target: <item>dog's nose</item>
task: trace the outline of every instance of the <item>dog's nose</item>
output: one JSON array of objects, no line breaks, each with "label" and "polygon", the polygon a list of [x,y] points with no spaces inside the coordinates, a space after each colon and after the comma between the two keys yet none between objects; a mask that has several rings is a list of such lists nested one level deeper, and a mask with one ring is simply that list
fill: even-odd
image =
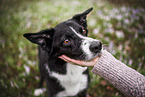
[{"label": "dog's nose", "polygon": [[102,47],[102,43],[99,41],[94,41],[96,42],[92,42],[90,46],[90,51],[94,53],[97,53],[101,51]]}]

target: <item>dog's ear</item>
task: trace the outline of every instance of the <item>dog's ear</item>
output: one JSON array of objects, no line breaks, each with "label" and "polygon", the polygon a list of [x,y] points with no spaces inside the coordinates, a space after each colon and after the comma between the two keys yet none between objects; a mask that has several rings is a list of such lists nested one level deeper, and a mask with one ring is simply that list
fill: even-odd
[{"label": "dog's ear", "polygon": [[89,9],[83,12],[84,13],[76,14],[76,15],[72,17],[72,19],[79,23],[81,25],[85,26],[86,28],[87,24],[86,26],[87,21],[86,18],[89,13],[93,10],[93,8],[89,8]]},{"label": "dog's ear", "polygon": [[48,29],[46,29],[36,33],[27,33],[23,35],[23,36],[33,43],[40,45],[42,48],[42,49],[47,50],[49,50],[52,43],[52,38],[54,33],[54,29],[52,28]]}]

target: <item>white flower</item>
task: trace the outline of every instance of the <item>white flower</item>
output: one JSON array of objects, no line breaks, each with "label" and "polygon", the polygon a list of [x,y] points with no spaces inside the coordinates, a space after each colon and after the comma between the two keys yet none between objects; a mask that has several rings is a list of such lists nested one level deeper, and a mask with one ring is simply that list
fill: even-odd
[{"label": "white flower", "polygon": [[110,19],[110,17],[108,16],[104,16],[104,20],[109,21]]},{"label": "white flower", "polygon": [[134,38],[137,39],[138,37],[138,33],[135,33]]},{"label": "white flower", "polygon": [[111,40],[107,37],[103,38],[106,40],[104,41],[109,41]]},{"label": "white flower", "polygon": [[118,48],[121,52],[123,48],[122,44],[118,46]]},{"label": "white flower", "polygon": [[121,31],[117,31],[115,32],[117,37],[119,38],[123,38],[124,37],[124,33]]},{"label": "white flower", "polygon": [[120,12],[119,11],[117,8],[113,8],[112,12],[116,14]]},{"label": "white flower", "polygon": [[122,20],[123,16],[120,14],[116,16],[117,21],[118,20]]},{"label": "white flower", "polygon": [[35,96],[39,96],[43,94],[46,90],[45,88],[38,88],[40,89],[35,89],[34,94]]},{"label": "white flower", "polygon": [[126,12],[127,10],[127,9],[124,5],[121,9],[122,12]]},{"label": "white flower", "polygon": [[125,24],[129,24],[129,20],[127,19],[125,19],[124,22]]},{"label": "white flower", "polygon": [[94,35],[95,34],[98,34],[100,30],[96,28],[93,30]]},{"label": "white flower", "polygon": [[128,64],[131,66],[133,62],[133,60],[129,60]]},{"label": "white flower", "polygon": [[91,26],[95,26],[96,24],[96,20],[95,19],[92,19],[87,23]]},{"label": "white flower", "polygon": [[29,20],[26,25],[27,29],[28,27],[29,29],[32,24]]},{"label": "white flower", "polygon": [[109,46],[110,50],[111,49],[115,46],[114,45],[113,41],[110,41]]},{"label": "white flower", "polygon": [[110,23],[106,24],[108,25],[108,28],[112,28],[112,24]]},{"label": "white flower", "polygon": [[126,17],[130,16],[129,15],[129,12],[125,12],[124,15]]},{"label": "white flower", "polygon": [[96,10],[96,14],[102,16],[103,15],[102,11],[98,10],[97,12]]},{"label": "white flower", "polygon": [[105,32],[111,33],[111,35],[114,31],[114,29],[112,27],[110,28],[105,29]]},{"label": "white flower", "polygon": [[30,67],[25,65],[24,66],[26,73],[27,74],[31,73],[30,72]]}]

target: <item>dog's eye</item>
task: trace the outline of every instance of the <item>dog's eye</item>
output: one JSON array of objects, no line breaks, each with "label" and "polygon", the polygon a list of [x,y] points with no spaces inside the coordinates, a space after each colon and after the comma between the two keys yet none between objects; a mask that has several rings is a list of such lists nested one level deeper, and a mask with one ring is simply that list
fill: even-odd
[{"label": "dog's eye", "polygon": [[83,34],[85,35],[86,34],[86,30],[83,29]]},{"label": "dog's eye", "polygon": [[70,42],[67,38],[65,41],[64,39],[64,44],[68,44]]}]

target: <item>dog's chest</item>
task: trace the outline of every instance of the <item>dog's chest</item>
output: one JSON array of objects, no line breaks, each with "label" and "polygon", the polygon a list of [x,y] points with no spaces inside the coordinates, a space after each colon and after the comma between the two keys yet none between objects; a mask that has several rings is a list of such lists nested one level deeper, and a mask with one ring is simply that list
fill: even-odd
[{"label": "dog's chest", "polygon": [[83,73],[87,68],[88,67],[84,67],[73,65],[68,63],[66,64],[67,66],[67,73],[65,74],[59,74],[55,72],[50,73],[53,74],[50,76],[57,78],[60,83],[62,87],[64,87],[65,90],[58,93],[57,96],[58,97],[69,96],[73,96],[77,94],[77,93],[81,91],[87,87],[88,80],[87,79],[87,75],[83,74]]}]

